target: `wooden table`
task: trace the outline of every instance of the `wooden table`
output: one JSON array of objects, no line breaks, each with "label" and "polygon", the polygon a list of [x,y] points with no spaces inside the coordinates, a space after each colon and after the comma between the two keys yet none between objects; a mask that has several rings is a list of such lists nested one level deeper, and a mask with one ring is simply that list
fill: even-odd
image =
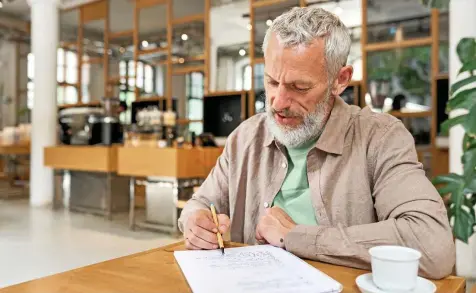
[{"label": "wooden table", "polygon": [[[139,292],[143,293],[152,292],[156,293],[183,292],[191,292],[189,287],[173,255],[173,251],[186,249],[182,242],[171,245],[116,259],[92,265],[40,279],[27,282],[2,289],[0,289],[0,293],[20,293],[38,292],[61,293],[98,292],[104,293],[113,292]],[[322,271],[341,283],[344,287],[343,293],[355,293],[360,292],[355,283],[356,277],[367,272],[367,271],[337,266],[317,262],[307,261],[313,266]],[[434,282],[438,288],[437,292],[446,293],[464,293],[466,284],[463,278],[450,276],[446,279]],[[227,244],[228,247],[242,246],[238,244]]]}]

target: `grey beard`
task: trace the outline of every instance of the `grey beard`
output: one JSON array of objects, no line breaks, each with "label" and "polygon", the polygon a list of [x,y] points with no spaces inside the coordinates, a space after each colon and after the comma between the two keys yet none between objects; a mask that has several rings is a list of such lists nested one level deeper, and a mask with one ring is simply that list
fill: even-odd
[{"label": "grey beard", "polygon": [[277,141],[287,147],[295,148],[305,144],[306,143],[319,137],[321,134],[327,121],[327,112],[326,108],[329,104],[331,96],[329,93],[326,98],[319,104],[314,112],[310,113],[303,117],[303,122],[301,125],[294,127],[290,127],[280,126],[275,119],[267,97],[265,98],[266,104],[266,111],[267,115],[266,119],[266,123],[269,129]]}]

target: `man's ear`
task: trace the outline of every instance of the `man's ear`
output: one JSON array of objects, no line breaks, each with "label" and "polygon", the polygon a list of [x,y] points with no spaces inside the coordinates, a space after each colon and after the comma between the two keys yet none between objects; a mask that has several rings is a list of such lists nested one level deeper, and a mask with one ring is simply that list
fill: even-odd
[{"label": "man's ear", "polygon": [[353,72],[353,68],[350,64],[346,66],[342,67],[339,71],[334,82],[332,89],[332,95],[334,96],[338,96],[346,89],[352,78]]}]

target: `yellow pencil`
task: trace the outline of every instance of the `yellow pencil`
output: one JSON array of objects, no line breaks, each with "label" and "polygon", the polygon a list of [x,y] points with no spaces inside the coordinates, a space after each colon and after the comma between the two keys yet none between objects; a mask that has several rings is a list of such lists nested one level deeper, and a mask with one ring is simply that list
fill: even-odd
[{"label": "yellow pencil", "polygon": [[[217,230],[217,235],[219,246],[222,252],[223,255],[224,253],[224,248],[223,239],[221,233],[218,231]],[[213,204],[210,205],[212,206],[210,206],[213,218],[214,221],[218,229],[219,225],[217,217],[215,208]]]}]

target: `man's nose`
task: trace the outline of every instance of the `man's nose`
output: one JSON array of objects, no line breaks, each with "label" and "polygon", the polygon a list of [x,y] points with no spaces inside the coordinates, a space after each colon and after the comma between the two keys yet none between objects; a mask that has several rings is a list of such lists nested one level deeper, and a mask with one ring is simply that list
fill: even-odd
[{"label": "man's nose", "polygon": [[277,89],[275,97],[273,103],[273,107],[276,111],[280,111],[289,108],[290,104],[291,104],[290,101],[289,94],[285,86],[280,84]]}]

